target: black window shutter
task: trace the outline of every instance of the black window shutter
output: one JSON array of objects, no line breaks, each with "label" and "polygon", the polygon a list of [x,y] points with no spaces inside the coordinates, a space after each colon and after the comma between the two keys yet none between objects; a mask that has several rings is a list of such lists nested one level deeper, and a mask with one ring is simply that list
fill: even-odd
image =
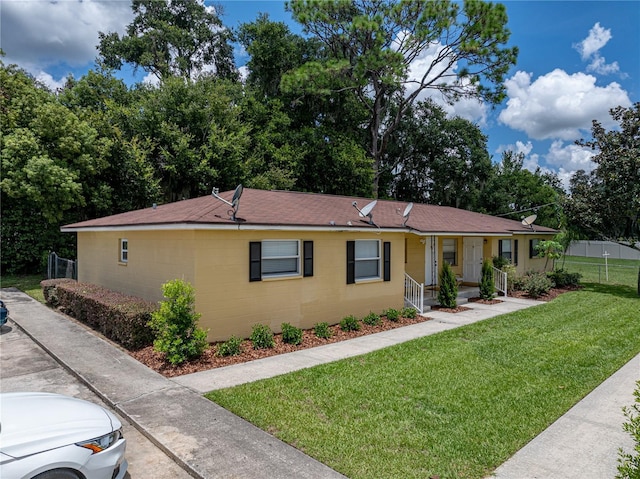
[{"label": "black window shutter", "polygon": [[303,255],[304,259],[303,272],[303,277],[312,277],[314,274],[313,251],[313,241],[303,241]]},{"label": "black window shutter", "polygon": [[347,277],[347,284],[351,284],[355,283],[355,241],[347,241],[347,261],[346,265]]},{"label": "black window shutter", "polygon": [[536,255],[535,251],[534,242],[536,240],[529,240],[529,247],[530,245],[529,252],[529,258],[534,258]]},{"label": "black window shutter", "polygon": [[498,256],[501,257],[502,257],[503,253],[503,241],[505,240],[499,240],[499,252]]},{"label": "black window shutter", "polygon": [[250,242],[250,282],[261,281],[261,242]]},{"label": "black window shutter", "polygon": [[383,242],[384,260],[384,270],[383,277],[384,281],[391,281],[391,242]]},{"label": "black window shutter", "polygon": [[516,265],[518,264],[518,240],[514,240],[514,245],[513,254],[514,259],[513,264]]}]

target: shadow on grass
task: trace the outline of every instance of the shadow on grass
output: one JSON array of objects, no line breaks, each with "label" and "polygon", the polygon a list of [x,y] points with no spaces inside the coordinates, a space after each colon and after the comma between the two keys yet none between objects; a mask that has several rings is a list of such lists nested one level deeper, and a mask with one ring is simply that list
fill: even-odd
[{"label": "shadow on grass", "polygon": [[590,283],[581,283],[583,290],[600,294],[606,294],[626,298],[636,298],[640,300],[640,297],[637,290],[632,287],[624,285],[609,285],[598,283]]}]

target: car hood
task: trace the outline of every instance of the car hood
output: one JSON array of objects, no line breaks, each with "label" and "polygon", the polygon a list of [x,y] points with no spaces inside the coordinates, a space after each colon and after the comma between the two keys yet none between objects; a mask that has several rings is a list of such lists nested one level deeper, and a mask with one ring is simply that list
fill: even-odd
[{"label": "car hood", "polygon": [[78,399],[56,394],[27,392],[29,393],[0,393],[0,453],[17,458],[103,436],[121,427],[119,420],[111,413],[98,405]]}]

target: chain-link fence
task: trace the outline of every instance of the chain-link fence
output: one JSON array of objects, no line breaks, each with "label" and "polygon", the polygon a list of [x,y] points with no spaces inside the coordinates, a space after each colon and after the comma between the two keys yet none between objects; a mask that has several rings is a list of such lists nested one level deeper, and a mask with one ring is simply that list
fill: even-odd
[{"label": "chain-link fence", "polygon": [[581,282],[588,282],[606,284],[617,284],[630,286],[635,289],[637,287],[640,261],[630,260],[611,260],[605,261],[600,258],[589,258],[573,256],[567,256],[564,261],[560,260],[556,262],[556,267],[560,267],[570,272],[576,272],[582,275]]},{"label": "chain-link fence", "polygon": [[47,273],[48,279],[66,278],[77,279],[77,261],[61,258],[54,252],[51,252],[48,257],[48,262]]}]

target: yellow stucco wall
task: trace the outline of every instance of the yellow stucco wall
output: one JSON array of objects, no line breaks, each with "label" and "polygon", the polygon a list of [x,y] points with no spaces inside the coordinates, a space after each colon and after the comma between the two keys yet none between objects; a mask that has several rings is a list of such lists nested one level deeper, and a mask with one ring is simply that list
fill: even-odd
[{"label": "yellow stucco wall", "polygon": [[[243,231],[185,230],[181,231],[78,232],[79,281],[96,284],[154,301],[161,300],[161,284],[171,279],[182,278],[192,283],[196,291],[196,310],[202,315],[198,325],[209,330],[209,341],[226,340],[232,335],[247,337],[255,323],[268,324],[274,332],[279,332],[283,321],[308,330],[317,322],[326,321],[333,325],[349,314],[361,317],[372,311],[379,313],[388,308],[402,308],[404,299],[404,233],[334,232]],[[314,241],[314,276],[271,279],[249,282],[249,242],[268,239],[282,240],[293,239]],[[391,242],[391,281],[376,280],[346,285],[346,241],[371,239]],[[119,263],[119,240],[125,236],[129,243],[129,259],[126,265]]]},{"label": "yellow stucco wall", "polygon": [[420,241],[425,241],[425,238],[414,234],[408,234],[406,237],[406,258],[405,269],[406,273],[419,283],[425,283],[425,244]]},{"label": "yellow stucco wall", "polygon": [[[495,237],[490,239],[490,257],[498,256],[499,252],[499,240],[504,239],[518,240],[518,263],[516,266],[516,271],[518,275],[523,275],[530,271],[544,271],[546,259],[535,256],[530,259],[530,240],[536,239],[541,240],[553,240],[554,234],[527,234],[525,235],[515,235],[511,237]],[[551,269],[552,265],[550,260],[547,265],[547,270]]]}]

